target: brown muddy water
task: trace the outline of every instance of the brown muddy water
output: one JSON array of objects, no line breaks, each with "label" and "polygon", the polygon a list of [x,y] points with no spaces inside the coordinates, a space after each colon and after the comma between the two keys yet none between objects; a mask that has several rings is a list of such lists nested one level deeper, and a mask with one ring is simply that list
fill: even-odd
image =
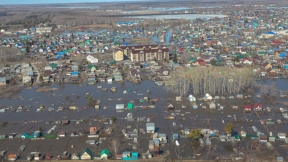
[{"label": "brown muddy water", "polygon": [[[156,131],[160,133],[166,133],[169,139],[171,139],[171,134],[187,128],[191,129],[196,128],[204,128],[217,129],[222,133],[227,122],[232,122],[235,126],[235,131],[239,132],[243,130],[250,134],[255,134],[251,127],[256,126],[259,131],[268,135],[272,131],[274,136],[279,132],[286,132],[287,128],[287,124],[278,110],[281,107],[286,108],[280,103],[287,100],[287,98],[279,99],[279,104],[273,105],[266,102],[264,98],[258,100],[255,96],[251,99],[227,99],[214,100],[215,103],[224,106],[223,110],[216,110],[212,111],[208,108],[208,104],[203,101],[197,101],[198,105],[206,105],[208,109],[204,109],[199,106],[198,109],[193,109],[191,104],[187,101],[181,102],[175,100],[176,95],[167,93],[163,86],[158,86],[150,81],[144,81],[140,84],[135,84],[128,82],[121,84],[112,83],[114,84],[103,83],[95,85],[88,85],[84,82],[81,86],[70,84],[61,85],[55,84],[48,86],[48,88],[59,88],[52,92],[35,92],[35,88],[24,89],[12,98],[4,98],[0,100],[1,106],[12,107],[16,110],[20,104],[31,111],[14,112],[9,109],[4,113],[0,113],[0,122],[19,123],[19,126],[8,127],[0,129],[3,134],[7,134],[15,132],[24,133],[31,133],[36,130],[42,125],[45,131],[49,129],[51,125],[44,127],[46,121],[51,121],[62,120],[64,117],[70,120],[82,119],[91,120],[100,117],[105,117],[109,118],[113,115],[118,119],[116,123],[124,126],[135,124],[127,121],[125,118],[128,112],[132,112],[134,117],[151,117],[151,121],[155,123]],[[143,103],[134,103],[135,108],[132,110],[126,110],[117,113],[115,108],[116,104],[125,104],[125,108],[128,103],[149,96],[151,99],[156,98],[159,100],[155,103],[155,109],[151,108],[143,109],[137,106],[150,106],[151,102],[144,101]],[[253,113],[244,113],[243,109],[243,105],[248,103],[252,104],[257,103],[263,103],[264,109],[268,106],[272,108],[271,112],[264,112],[258,116]],[[94,107],[88,107],[85,111],[82,107],[87,107],[86,93],[89,93],[93,99],[101,100],[100,109],[96,111]],[[168,140],[169,149],[172,159],[177,159],[177,155],[175,155],[175,147],[172,147],[173,143]],[[284,80],[277,80],[276,82],[280,89],[287,89],[287,82]],[[259,119],[271,119],[276,123],[273,125],[264,125],[260,123]],[[23,122],[30,122],[36,120],[39,124],[32,128],[28,126],[22,126]],[[191,159],[191,149],[186,151],[181,155]],[[176,106],[175,110],[166,110],[169,102]],[[65,129],[67,131],[82,127],[74,125]],[[231,152],[227,147],[223,147],[220,153]],[[175,120],[167,120],[164,118],[171,115],[175,116]],[[278,148],[277,150],[280,155],[285,154],[285,150]],[[79,110],[67,110],[71,106],[77,106]],[[239,111],[234,111],[231,107],[236,105],[239,106]],[[112,93],[110,90],[111,87],[117,87],[116,93]],[[61,106],[67,109],[59,112],[55,111]],[[43,104],[44,110],[39,112],[35,112]],[[284,122],[279,124],[275,121],[281,118]],[[179,143],[184,145],[188,143],[184,139]],[[51,113],[48,110],[49,106],[55,109]],[[270,84],[274,81],[267,81],[262,84]],[[108,88],[108,92],[103,92],[102,88]],[[139,126],[145,130],[145,123]],[[123,91],[130,89],[127,94],[123,94]],[[187,109],[182,109],[182,105],[187,105]],[[99,90],[97,86],[103,86]],[[103,109],[104,105],[109,108]],[[246,122],[247,119],[253,122]],[[86,125],[87,129],[90,127]]]}]

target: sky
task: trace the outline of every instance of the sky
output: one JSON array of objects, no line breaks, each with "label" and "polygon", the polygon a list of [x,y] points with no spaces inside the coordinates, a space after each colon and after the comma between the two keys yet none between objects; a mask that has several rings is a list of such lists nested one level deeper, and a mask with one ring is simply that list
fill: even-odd
[{"label": "sky", "polygon": [[77,3],[94,2],[108,2],[131,1],[137,1],[135,0],[0,0],[0,5],[4,5],[17,4],[47,4],[64,3]]}]

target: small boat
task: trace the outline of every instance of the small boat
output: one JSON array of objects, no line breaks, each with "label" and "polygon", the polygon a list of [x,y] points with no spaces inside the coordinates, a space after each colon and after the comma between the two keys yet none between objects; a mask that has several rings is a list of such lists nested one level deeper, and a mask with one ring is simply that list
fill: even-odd
[{"label": "small boat", "polygon": [[109,106],[104,106],[103,109],[107,109],[108,107]]},{"label": "small boat", "polygon": [[84,110],[87,110],[87,107],[83,107]]},{"label": "small boat", "polygon": [[41,104],[40,109],[44,109],[44,106],[42,105]]},{"label": "small boat", "polygon": [[127,91],[123,91],[123,94],[127,94]]}]

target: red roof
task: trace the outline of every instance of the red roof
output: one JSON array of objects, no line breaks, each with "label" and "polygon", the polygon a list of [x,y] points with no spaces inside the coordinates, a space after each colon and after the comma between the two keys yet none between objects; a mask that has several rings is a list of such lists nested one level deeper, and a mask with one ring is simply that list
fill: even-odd
[{"label": "red roof", "polygon": [[251,105],[244,105],[244,109],[250,109],[251,111]]},{"label": "red roof", "polygon": [[262,104],[254,104],[254,109],[259,107],[260,108],[262,109]]}]

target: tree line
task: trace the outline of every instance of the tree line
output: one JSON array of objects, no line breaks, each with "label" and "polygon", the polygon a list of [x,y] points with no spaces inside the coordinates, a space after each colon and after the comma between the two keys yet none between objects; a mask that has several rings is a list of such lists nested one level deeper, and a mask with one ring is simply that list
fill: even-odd
[{"label": "tree line", "polygon": [[183,68],[185,69],[175,71],[171,73],[171,78],[165,81],[165,87],[168,92],[174,93],[183,96],[187,95],[188,92],[192,92],[195,95],[205,94],[208,93],[212,95],[219,94],[234,94],[241,93],[253,83],[253,74],[251,68],[243,68],[235,69],[227,67],[211,67],[207,68],[197,67],[192,68]]}]

